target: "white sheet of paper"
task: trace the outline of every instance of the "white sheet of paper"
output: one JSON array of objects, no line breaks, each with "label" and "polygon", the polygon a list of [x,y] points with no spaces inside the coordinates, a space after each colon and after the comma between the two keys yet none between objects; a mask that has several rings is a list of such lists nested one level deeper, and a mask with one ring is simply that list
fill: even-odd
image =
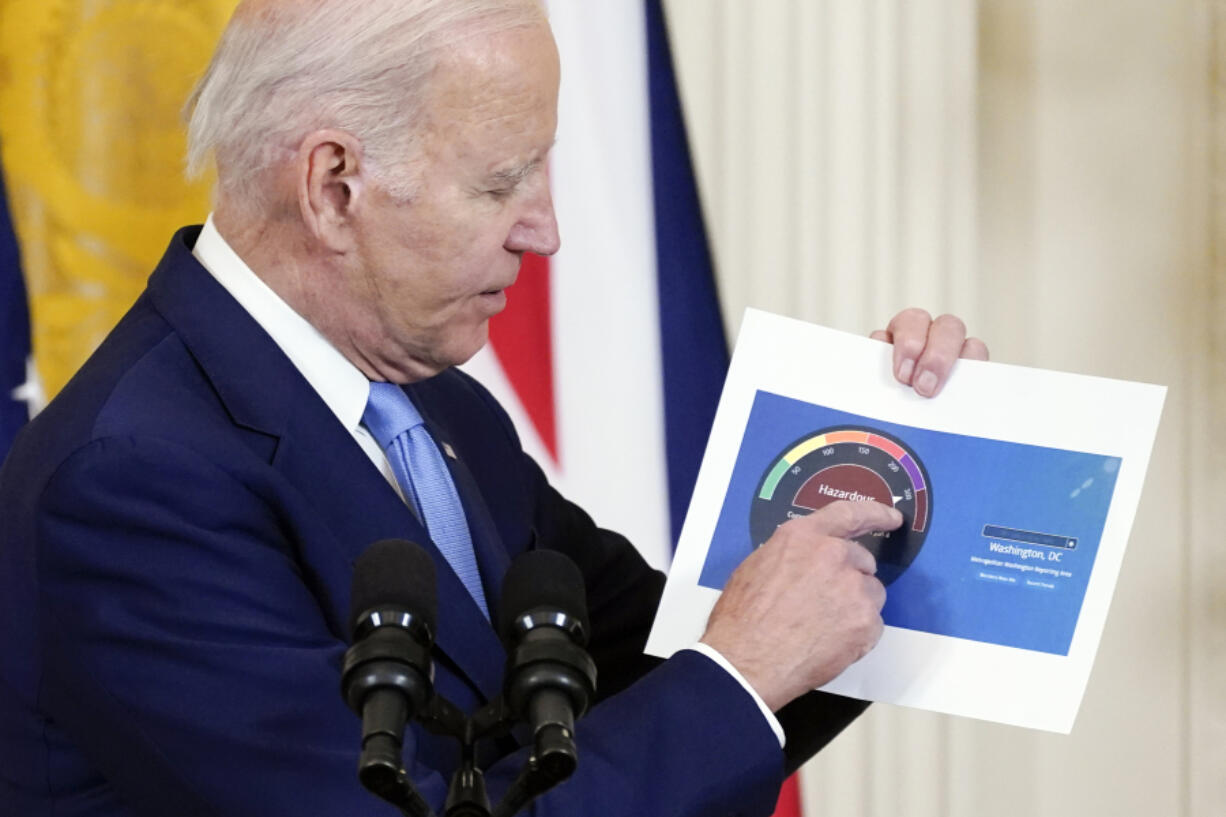
[{"label": "white sheet of paper", "polygon": [[907,516],[906,533],[881,545],[879,574],[888,585],[884,635],[875,649],[823,689],[839,694],[1063,733],[1071,730],[1095,656],[1140,495],[1165,395],[1164,387],[975,361],[961,361],[940,396],[924,400],[892,378],[890,347],[879,342],[754,310],[747,310],[699,476],[647,651],[663,658],[698,641],[728,573],[790,513],[805,513],[838,496],[893,502]]}]

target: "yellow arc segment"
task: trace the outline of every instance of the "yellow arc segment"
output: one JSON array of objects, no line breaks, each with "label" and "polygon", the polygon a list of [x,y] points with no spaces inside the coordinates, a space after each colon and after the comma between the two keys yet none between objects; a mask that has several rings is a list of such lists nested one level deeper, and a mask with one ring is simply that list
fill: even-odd
[{"label": "yellow arc segment", "polygon": [[795,464],[801,458],[815,450],[825,446],[827,439],[826,435],[820,435],[808,439],[799,444],[785,454],[784,459],[790,464]]},{"label": "yellow arc segment", "polygon": [[824,434],[809,438],[800,443],[786,453],[783,458],[790,464],[794,464],[802,458],[813,451],[831,444],[842,442],[867,442],[869,436],[868,432],[852,431],[841,431],[828,434]]}]

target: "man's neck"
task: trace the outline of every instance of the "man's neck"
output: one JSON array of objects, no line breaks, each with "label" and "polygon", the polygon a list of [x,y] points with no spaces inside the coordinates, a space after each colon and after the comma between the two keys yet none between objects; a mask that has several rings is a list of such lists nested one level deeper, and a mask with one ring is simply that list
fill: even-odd
[{"label": "man's neck", "polygon": [[368,363],[349,345],[347,335],[337,327],[342,324],[345,300],[342,293],[331,291],[338,286],[339,276],[335,270],[322,269],[307,250],[307,239],[296,232],[291,225],[270,220],[266,217],[244,218],[240,211],[224,209],[220,204],[213,215],[214,225],[220,235],[249,268],[291,308],[317,329],[354,365],[371,378]]}]

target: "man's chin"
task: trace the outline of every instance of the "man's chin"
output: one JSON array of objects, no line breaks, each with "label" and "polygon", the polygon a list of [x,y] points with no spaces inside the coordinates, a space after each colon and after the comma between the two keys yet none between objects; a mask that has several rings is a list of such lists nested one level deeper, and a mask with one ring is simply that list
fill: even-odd
[{"label": "man's chin", "polygon": [[431,378],[450,368],[464,364],[474,357],[488,342],[488,321],[482,321],[463,337],[450,337],[447,343],[404,350],[395,360],[385,358],[378,367],[378,374],[388,381],[402,383],[411,383]]},{"label": "man's chin", "polygon": [[436,375],[448,368],[465,364],[486,347],[489,341],[488,320],[483,320],[472,332],[470,336],[462,340],[458,340],[447,348],[442,350],[433,360]]}]

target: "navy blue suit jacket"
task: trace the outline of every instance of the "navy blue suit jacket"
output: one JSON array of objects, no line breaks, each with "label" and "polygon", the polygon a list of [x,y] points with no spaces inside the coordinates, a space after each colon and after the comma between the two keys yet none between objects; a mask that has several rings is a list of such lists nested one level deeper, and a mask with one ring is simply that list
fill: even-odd
[{"label": "navy blue suit jacket", "polygon": [[[339,686],[353,560],[372,541],[393,536],[423,543],[437,564],[440,604],[435,664],[437,689],[469,712],[498,694],[506,654],[489,625],[412,514],[281,350],[190,254],[196,229],[178,233],[143,295],[59,397],[23,432],[0,474],[0,815],[389,815],[397,812],[361,790],[355,776],[360,721],[342,703]],[[491,600],[510,559],[534,542],[570,554],[586,576],[601,701],[578,725],[581,762],[575,777],[536,804],[538,815],[769,814],[786,766],[776,740],[744,689],[705,657],[686,651],[661,664],[640,654],[663,583],[621,536],[597,528],[583,511],[557,494],[522,450],[507,416],[477,383],[454,369],[407,389],[438,441],[450,444],[459,459],[448,461],[468,516],[487,595]],[[458,755],[454,743],[413,729],[405,759],[420,789],[438,810]],[[827,702],[805,714],[817,736],[793,751],[817,748],[860,710]],[[506,738],[488,749],[491,794],[496,800],[523,758]]]}]

